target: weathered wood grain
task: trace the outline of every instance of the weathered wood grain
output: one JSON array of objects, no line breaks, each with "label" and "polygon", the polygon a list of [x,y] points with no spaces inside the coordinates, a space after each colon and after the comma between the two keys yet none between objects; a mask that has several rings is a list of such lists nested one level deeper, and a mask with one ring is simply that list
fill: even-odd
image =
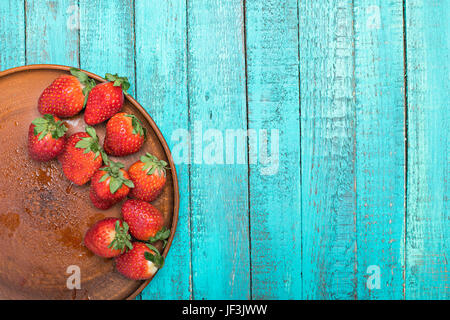
[{"label": "weathered wood grain", "polygon": [[[300,171],[300,130],[299,85],[298,30],[297,1],[272,1],[246,0],[247,83],[248,87],[248,128],[257,132],[262,129],[267,130],[270,136],[271,130],[277,130],[279,134],[279,148],[275,149],[278,160],[269,173],[264,170],[270,165],[261,163],[261,151],[258,152],[258,163],[250,164],[250,203],[252,286],[252,298],[257,299],[300,299],[302,294],[301,255]],[[271,142],[267,147],[270,153]],[[276,142],[272,135],[272,143]]]},{"label": "weathered wood grain", "polygon": [[0,24],[0,70],[3,70],[19,66],[25,64],[25,28],[24,5],[24,1],[11,0],[6,1],[0,1],[0,17],[1,15]]},{"label": "weathered wood grain", "polygon": [[[248,174],[247,165],[224,165],[226,153],[222,143],[227,129],[245,129],[247,125],[246,112],[243,2],[239,1],[204,0],[204,1],[188,1],[188,86],[190,121],[190,128],[194,138],[201,137],[200,126],[203,132],[203,141],[193,142],[191,173],[191,207],[193,290],[193,299],[250,299],[250,282],[248,216]],[[237,151],[246,153],[247,146],[245,142]],[[209,152],[213,148],[216,152]]]},{"label": "weathered wood grain", "polygon": [[27,64],[39,64],[43,63],[58,64],[73,66],[78,66],[79,62],[79,31],[77,21],[79,17],[78,2],[74,0],[52,1],[48,1],[26,0],[26,25],[27,35],[26,39],[27,57]]},{"label": "weathered wood grain", "polygon": [[450,1],[430,1],[412,0],[406,2],[406,20],[408,96],[408,149],[407,220],[406,299],[450,299],[450,276],[448,260],[450,253],[449,179],[450,175],[449,158],[450,142],[449,138],[450,120],[448,104],[449,100],[450,84]]},{"label": "weathered wood grain", "polygon": [[[403,8],[401,0],[389,1],[356,0],[354,4],[355,54],[356,134],[357,251],[357,299],[403,299],[404,283],[405,171],[405,117],[404,108],[405,102],[403,48]],[[380,283],[378,288],[373,271],[371,265],[380,269]]]},{"label": "weathered wood grain", "polygon": [[353,39],[353,10],[351,1],[328,0],[322,1],[305,0],[300,2],[300,50],[301,132],[302,206],[303,282],[303,299],[354,299],[357,293],[356,284],[357,253],[356,242],[355,137],[355,115]]},{"label": "weathered wood grain", "polygon": [[127,76],[132,85],[128,92],[134,96],[135,74],[135,59],[134,13],[134,0],[114,0],[102,1],[80,0],[80,67],[102,76],[108,72],[113,74],[117,73],[121,76]]},{"label": "weathered wood grain", "polygon": [[[136,74],[137,84],[136,97],[157,123],[172,151],[176,151],[173,146],[180,145],[176,132],[188,129],[187,75],[186,26],[186,6],[184,1],[173,0],[169,1],[153,1],[137,0],[135,4],[136,42]],[[191,277],[190,262],[191,253],[190,248],[189,202],[189,169],[188,164],[180,160],[176,161],[180,195],[180,205],[178,225],[175,237],[164,268],[159,271],[157,275],[142,294],[142,299],[189,299],[191,292],[190,281]],[[183,157],[174,154],[175,160]]]}]

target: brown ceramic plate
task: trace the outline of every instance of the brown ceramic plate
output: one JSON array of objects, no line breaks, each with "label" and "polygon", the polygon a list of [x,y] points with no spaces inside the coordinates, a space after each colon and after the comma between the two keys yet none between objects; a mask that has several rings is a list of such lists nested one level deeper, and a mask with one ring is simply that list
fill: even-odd
[{"label": "brown ceramic plate", "polygon": [[[59,163],[55,160],[47,163],[39,163],[30,159],[27,150],[27,134],[30,122],[39,115],[37,108],[38,98],[43,90],[59,75],[69,73],[69,67],[54,65],[30,65],[0,72],[0,281],[0,299],[131,299],[137,296],[150,281],[132,281],[125,278],[115,271],[113,260],[100,258],[91,254],[83,245],[83,237],[88,228],[97,221],[106,217],[120,217],[121,204],[105,211],[97,210],[91,203],[89,197],[89,185],[79,187],[73,184],[64,177]],[[123,111],[136,115],[147,129],[148,135],[146,142],[139,153],[125,157],[112,159],[121,161],[128,167],[147,151],[171,164],[167,174],[167,182],[162,194],[153,204],[160,209],[165,218],[165,225],[171,229],[171,236],[162,255],[167,256],[176,228],[179,204],[178,186],[175,167],[168,147],[160,131],[152,119],[140,105],[132,97],[126,97]],[[69,275],[67,270],[69,266],[79,266],[81,273],[81,290],[68,290],[66,284]],[[69,125],[68,135],[85,129],[82,113],[75,117],[66,120]],[[94,126],[102,143],[104,135],[105,124]],[[104,80],[98,76],[88,72],[89,76],[100,82]]]}]

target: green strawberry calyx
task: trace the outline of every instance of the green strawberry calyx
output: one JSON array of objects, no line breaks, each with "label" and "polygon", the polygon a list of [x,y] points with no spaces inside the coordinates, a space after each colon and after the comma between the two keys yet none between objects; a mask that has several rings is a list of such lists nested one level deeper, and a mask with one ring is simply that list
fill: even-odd
[{"label": "green strawberry calyx", "polygon": [[153,243],[159,241],[159,240],[163,241],[163,248],[165,248],[167,244],[167,239],[169,238],[170,234],[170,230],[168,229],[164,226],[161,230],[157,232],[155,236],[148,239],[149,244],[150,243]]},{"label": "green strawberry calyx", "polygon": [[158,269],[162,268],[164,265],[164,257],[162,256],[161,255],[157,248],[150,244],[146,243],[146,245],[150,250],[154,252],[154,254],[153,254],[149,252],[145,252],[144,255],[145,259],[152,262]]},{"label": "green strawberry calyx", "polygon": [[127,223],[125,222],[122,223],[122,227],[119,220],[117,220],[115,224],[115,237],[112,242],[108,245],[108,248],[116,250],[121,250],[122,253],[128,250],[132,250],[133,248],[131,241],[131,237],[128,231],[129,231],[129,227]]},{"label": "green strawberry calyx", "polygon": [[33,132],[35,136],[38,136],[38,141],[42,140],[49,132],[53,139],[58,139],[64,136],[68,128],[64,124],[62,120],[56,121],[53,115],[49,114],[45,114],[43,117],[37,118],[31,122],[35,126]]},{"label": "green strawberry calyx", "polygon": [[155,156],[149,153],[145,153],[147,154],[143,156],[141,156],[140,160],[145,164],[143,168],[142,167],[142,171],[144,171],[148,170],[147,175],[152,175],[156,170],[165,174],[166,172],[167,166],[167,162],[160,160]]},{"label": "green strawberry calyx", "polygon": [[144,128],[141,122],[136,116],[131,114],[128,114],[124,116],[132,119],[132,125],[133,129],[132,133],[134,134],[138,134],[143,137],[146,138],[147,134],[145,126]]},{"label": "green strawberry calyx", "polygon": [[94,128],[89,126],[85,128],[87,133],[88,133],[89,137],[81,138],[81,140],[77,142],[75,146],[76,148],[83,149],[85,154],[91,152],[95,153],[95,159],[102,154],[103,155],[104,153],[99,143],[99,139]]},{"label": "green strawberry calyx", "polygon": [[125,95],[128,95],[127,90],[130,88],[130,84],[127,77],[121,77],[117,75],[119,74],[114,74],[106,73],[105,75],[105,79],[113,83],[114,87],[115,85],[116,87],[121,86],[123,91]]},{"label": "green strawberry calyx", "polygon": [[113,194],[119,190],[124,184],[130,188],[134,188],[134,183],[130,180],[125,178],[123,172],[124,165],[119,162],[115,162],[108,160],[108,166],[98,169],[106,172],[99,180],[100,183],[106,181],[110,177],[109,186],[111,194]]},{"label": "green strawberry calyx", "polygon": [[89,78],[89,76],[85,73],[79,69],[75,68],[70,68],[70,73],[77,78],[84,87],[82,91],[85,98],[83,106],[84,108],[87,102],[88,96],[90,92],[96,85],[96,83],[94,79]]}]

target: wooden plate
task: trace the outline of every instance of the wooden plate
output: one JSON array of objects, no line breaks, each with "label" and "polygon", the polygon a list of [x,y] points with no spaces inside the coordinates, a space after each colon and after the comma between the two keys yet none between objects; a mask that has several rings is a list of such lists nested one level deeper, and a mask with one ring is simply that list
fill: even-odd
[{"label": "wooden plate", "polygon": [[[94,208],[89,198],[89,185],[79,187],[73,184],[64,177],[60,165],[56,160],[46,163],[35,162],[29,156],[27,150],[27,134],[30,122],[40,115],[37,109],[38,98],[43,90],[59,75],[69,73],[69,67],[54,65],[30,65],[0,72],[0,244],[0,299],[131,299],[136,297],[150,281],[132,281],[125,278],[114,270],[114,260],[96,257],[83,246],[83,237],[88,228],[97,221],[106,217],[120,217],[121,204],[105,211]],[[125,164],[127,168],[147,151],[171,164],[167,174],[167,183],[161,196],[153,204],[160,209],[165,218],[165,225],[171,229],[171,236],[162,255],[166,256],[174,236],[178,218],[179,198],[176,171],[168,146],[156,124],[141,106],[132,97],[126,97],[123,111],[136,115],[148,130],[148,137],[140,152],[126,157],[112,158]],[[81,290],[67,290],[68,270],[69,266],[79,266],[81,273]],[[68,134],[84,131],[85,125],[82,114],[66,120],[70,127]],[[105,124],[94,126],[102,143],[104,138]],[[85,72],[98,82],[105,81],[97,75]]]}]

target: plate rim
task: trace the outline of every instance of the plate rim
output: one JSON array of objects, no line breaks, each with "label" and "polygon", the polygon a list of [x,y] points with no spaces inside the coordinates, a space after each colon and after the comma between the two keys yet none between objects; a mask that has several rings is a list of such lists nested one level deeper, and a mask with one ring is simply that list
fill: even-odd
[{"label": "plate rim", "polygon": [[[171,233],[163,252],[162,255],[166,258],[171,247],[174,238],[178,223],[180,202],[179,195],[179,188],[176,167],[169,147],[163,135],[153,119],[150,115],[130,94],[124,96],[132,105],[138,109],[150,125],[152,129],[155,133],[165,152],[168,160],[172,176],[174,199],[174,203],[171,229]],[[52,64],[33,64],[29,65],[20,66],[0,71],[0,78],[16,73],[31,70],[57,70],[70,72],[71,66]],[[123,300],[134,300],[145,289],[159,271],[159,268],[156,273],[151,278],[146,280],[130,295]],[[80,68],[78,68],[92,78],[99,82],[106,82],[108,81],[98,75]]]}]

